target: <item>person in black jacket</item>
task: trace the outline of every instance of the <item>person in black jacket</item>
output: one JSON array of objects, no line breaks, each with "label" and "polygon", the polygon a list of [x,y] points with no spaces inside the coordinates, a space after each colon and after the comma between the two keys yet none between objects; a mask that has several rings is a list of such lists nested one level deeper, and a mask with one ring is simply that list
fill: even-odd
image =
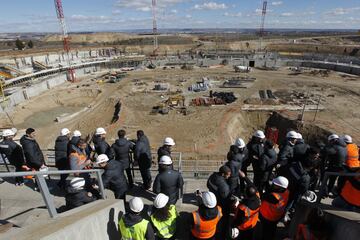
[{"label": "person in black jacket", "polygon": [[[11,165],[15,166],[16,172],[20,172],[23,171],[23,168],[25,164],[23,153],[21,146],[14,142],[13,138],[15,134],[12,129],[7,129],[3,131],[3,141],[0,142],[0,153],[2,156],[6,156],[6,157]],[[17,186],[22,186],[24,183],[23,177],[16,177],[15,180]]]},{"label": "person in black jacket", "polygon": [[252,164],[253,169],[254,173],[254,183],[257,188],[261,189],[261,185],[263,184],[264,172],[260,168],[261,159],[264,153],[264,149],[265,135],[262,131],[258,130],[254,134],[251,140],[247,145],[247,148],[249,152],[249,160]]},{"label": "person in black jacket", "polygon": [[210,176],[207,182],[207,186],[209,190],[209,191],[214,193],[217,199],[217,201],[219,205],[223,209],[224,215],[228,212],[229,207],[227,205],[231,196],[230,187],[227,181],[231,176],[231,169],[227,166],[225,165],[220,167],[219,172],[215,172],[211,175]]},{"label": "person in black jacket", "polygon": [[298,134],[298,139],[297,137],[296,143],[293,149],[293,161],[300,161],[304,160],[306,153],[310,147],[308,144],[306,144],[301,134],[299,132]]},{"label": "person in black jacket", "polygon": [[142,130],[138,130],[140,131],[137,131],[137,140],[134,153],[134,157],[137,162],[138,162],[143,182],[143,188],[147,190],[151,188],[152,181],[150,169],[151,169],[152,159],[151,153],[150,144],[148,139]]},{"label": "person in black jacket", "polygon": [[231,175],[228,181],[230,188],[230,192],[234,193],[238,191],[239,181],[239,172],[242,168],[243,158],[243,154],[240,153],[240,149],[242,149],[246,146],[243,140],[239,138],[235,142],[235,144],[230,146],[230,149],[227,155],[227,158],[228,162],[226,162],[226,166],[228,166],[231,170]]},{"label": "person in black jacket", "polygon": [[164,140],[163,146],[160,147],[157,152],[158,156],[158,162],[159,162],[161,157],[163,156],[167,156],[171,157],[171,152],[172,148],[175,144],[175,142],[172,138],[168,137],[167,136]]},{"label": "person in black jacket", "polygon": [[42,167],[45,166],[45,163],[43,154],[36,140],[35,139],[36,134],[35,133],[35,129],[31,128],[28,128],[25,135],[21,137],[20,142],[21,146],[22,145],[26,161],[27,166],[37,171]]},{"label": "person in black jacket", "polygon": [[109,159],[106,154],[102,154],[97,157],[96,162],[99,166],[101,168],[105,170],[103,174],[102,175],[102,180],[104,187],[109,189],[114,192],[115,198],[118,199],[125,199],[125,195],[128,190],[128,184],[124,174],[124,170],[123,165],[119,162],[115,160],[109,160]]},{"label": "person in black jacket", "polygon": [[96,200],[96,199],[91,193],[84,190],[85,182],[86,181],[82,178],[76,177],[71,180],[70,185],[67,189],[67,193],[65,197],[66,203],[66,208],[69,210],[78,207]]},{"label": "person in black jacket", "polygon": [[[61,130],[60,134],[57,138],[55,142],[55,165],[58,169],[59,170],[69,170],[68,148],[70,136],[71,131],[70,133],[69,129],[65,128]],[[65,189],[66,185],[66,180],[68,176],[68,174],[61,174],[60,176],[60,180],[57,185],[61,188]]]},{"label": "person in black jacket", "polygon": [[264,154],[261,156],[260,161],[259,169],[264,172],[263,173],[263,177],[260,181],[259,187],[258,191],[262,194],[265,187],[269,180],[270,180],[273,169],[276,165],[277,159],[277,154],[274,148],[274,143],[270,140],[266,140],[264,144]]},{"label": "person in black jacket", "polygon": [[135,144],[125,138],[126,134],[125,130],[120,130],[119,129],[118,134],[119,140],[118,138],[112,146],[111,146],[115,155],[115,160],[120,162],[125,170],[127,175],[127,178],[129,183],[129,187],[132,188],[134,184],[133,181],[130,165],[130,151],[131,151],[135,148]]},{"label": "person in black jacket", "polygon": [[[339,172],[344,171],[344,167],[347,156],[347,152],[346,143],[335,134],[333,134],[328,137],[328,142],[329,142],[325,149],[325,160],[327,167],[326,171],[331,172]],[[334,186],[338,176],[329,176],[329,180],[327,190],[327,194],[333,191]]]},{"label": "person in black jacket", "polygon": [[178,171],[173,170],[172,161],[170,157],[168,156],[162,156],[160,159],[159,164],[160,168],[160,172],[156,177],[153,186],[153,192],[157,194],[162,193],[168,196],[169,196],[169,204],[171,204],[175,205],[177,201],[179,198],[179,192],[182,187],[184,183],[183,179],[181,175]]},{"label": "person in black jacket", "polygon": [[288,165],[292,163],[294,160],[294,147],[296,143],[298,136],[297,132],[293,131],[289,131],[286,136],[286,138],[285,142],[281,145],[279,149],[280,149],[278,156],[277,168],[278,168],[280,174],[286,171]]},{"label": "person in black jacket", "polygon": [[106,141],[105,139],[106,135],[106,132],[104,128],[97,128],[94,136],[92,141],[93,141],[95,149],[95,153],[96,152],[98,156],[102,154],[106,154],[107,155],[109,159],[114,159],[114,154],[113,150],[110,146]]}]

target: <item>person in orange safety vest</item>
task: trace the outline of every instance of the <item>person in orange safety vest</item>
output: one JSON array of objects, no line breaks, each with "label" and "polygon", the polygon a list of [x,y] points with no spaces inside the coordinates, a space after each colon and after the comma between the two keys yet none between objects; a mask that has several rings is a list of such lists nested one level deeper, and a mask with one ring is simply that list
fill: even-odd
[{"label": "person in orange safety vest", "polygon": [[344,142],[346,143],[347,153],[346,164],[347,168],[352,169],[356,168],[355,169],[360,167],[359,154],[359,149],[357,145],[352,141],[352,137],[348,135],[344,135],[343,138]]},{"label": "person in orange safety vest", "polygon": [[289,191],[287,188],[289,183],[288,179],[282,176],[280,176],[274,179],[273,179],[271,187],[267,192],[263,195],[260,209],[260,220],[262,228],[262,239],[268,239],[270,240],[275,238],[276,234],[277,225],[279,221],[283,218],[286,212],[286,208],[289,198]]},{"label": "person in orange safety vest", "polygon": [[[332,205],[336,207],[341,208],[352,211],[360,210],[360,176],[355,176],[353,177],[348,177],[345,179],[343,187],[341,188],[339,196],[333,200]],[[360,169],[359,168],[356,172],[356,173],[360,173]]]},{"label": "person in orange safety vest", "polygon": [[201,198],[201,203],[198,210],[192,212],[191,236],[191,239],[204,239],[211,240],[215,239],[215,237],[219,229],[218,228],[220,220],[222,217],[222,211],[221,207],[217,205],[217,202],[215,194],[211,192],[203,192],[198,194]]}]

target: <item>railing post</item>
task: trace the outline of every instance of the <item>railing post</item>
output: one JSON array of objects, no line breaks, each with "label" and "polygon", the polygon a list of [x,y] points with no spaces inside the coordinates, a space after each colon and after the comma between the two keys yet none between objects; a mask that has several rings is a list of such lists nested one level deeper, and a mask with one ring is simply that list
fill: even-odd
[{"label": "railing post", "polygon": [[50,194],[49,190],[44,177],[43,175],[35,175],[35,178],[41,193],[44,201],[48,210],[50,217],[53,218],[57,216],[57,211],[54,205],[54,202],[51,195]]},{"label": "railing post", "polygon": [[106,197],[103,183],[101,175],[101,172],[100,171],[96,171],[96,173],[98,181],[100,192],[102,196],[102,199],[106,199]]},{"label": "railing post", "polygon": [[324,175],[324,177],[321,183],[320,189],[319,191],[319,195],[317,199],[317,203],[320,203],[322,198],[325,194],[327,186],[327,181],[329,177],[328,173],[325,172]]}]

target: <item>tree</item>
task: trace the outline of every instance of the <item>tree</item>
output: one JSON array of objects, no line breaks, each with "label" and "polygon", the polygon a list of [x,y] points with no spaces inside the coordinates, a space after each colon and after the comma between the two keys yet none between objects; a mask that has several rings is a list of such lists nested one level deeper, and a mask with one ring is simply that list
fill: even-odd
[{"label": "tree", "polygon": [[18,49],[19,50],[23,50],[25,48],[25,44],[19,39],[17,39],[15,43],[15,44]]},{"label": "tree", "polygon": [[34,46],[34,42],[33,44],[32,40],[30,40],[27,45],[28,45],[29,48],[33,48]]}]

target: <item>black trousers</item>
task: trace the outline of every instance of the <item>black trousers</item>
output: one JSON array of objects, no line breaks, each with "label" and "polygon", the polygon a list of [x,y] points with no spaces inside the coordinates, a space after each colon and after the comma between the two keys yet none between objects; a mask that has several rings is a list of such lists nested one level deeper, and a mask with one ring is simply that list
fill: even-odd
[{"label": "black trousers", "polygon": [[[328,193],[332,191],[336,181],[338,177],[339,176],[329,176],[329,180],[327,189]],[[329,172],[340,172],[344,170],[342,167],[339,167],[329,166],[327,170]]]},{"label": "black trousers", "polygon": [[261,229],[261,239],[266,240],[271,240],[275,239],[276,235],[276,233],[278,221],[270,221],[262,217],[260,213]]},{"label": "black trousers", "polygon": [[144,187],[147,189],[151,187],[152,179],[151,175],[150,168],[144,168],[140,167],[140,171],[143,182]]},{"label": "black trousers", "polygon": [[[24,181],[23,177],[15,177],[15,182],[19,184],[24,182]],[[18,172],[22,172],[23,171],[21,166],[15,166],[15,171]]]},{"label": "black trousers", "polygon": [[129,168],[125,169],[125,170],[127,177],[130,188],[132,188],[134,184],[132,174],[130,166]]}]

